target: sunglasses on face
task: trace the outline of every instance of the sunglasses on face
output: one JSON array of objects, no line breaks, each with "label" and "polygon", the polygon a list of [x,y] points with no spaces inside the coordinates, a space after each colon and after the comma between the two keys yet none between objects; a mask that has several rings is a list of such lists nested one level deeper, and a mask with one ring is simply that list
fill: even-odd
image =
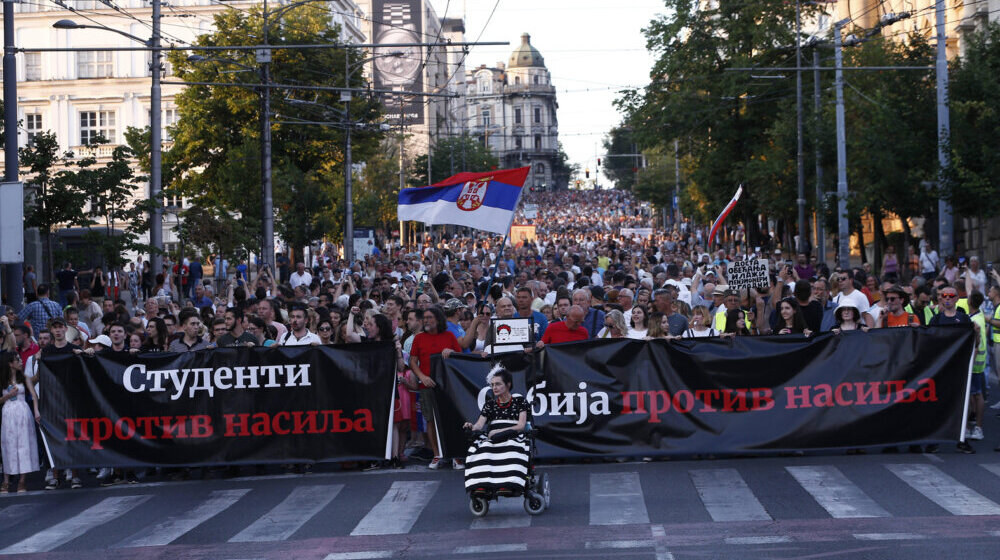
[{"label": "sunglasses on face", "polygon": [[332,331],[332,328],[330,327],[320,327],[318,330],[321,332],[328,332]]},{"label": "sunglasses on face", "polygon": [[957,298],[957,294],[940,294],[939,297],[943,299],[952,299]]}]

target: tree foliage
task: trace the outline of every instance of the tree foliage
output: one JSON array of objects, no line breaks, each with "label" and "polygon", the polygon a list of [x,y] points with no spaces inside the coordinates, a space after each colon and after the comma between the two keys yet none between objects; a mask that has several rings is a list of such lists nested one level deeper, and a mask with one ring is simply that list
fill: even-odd
[{"label": "tree foliage", "polygon": [[1000,67],[1000,24],[993,22],[984,31],[968,36],[965,56],[953,62],[950,72],[950,99],[952,111],[951,148],[952,166],[948,175],[944,194],[952,203],[956,212],[971,216],[993,217],[1000,214],[1000,153],[996,146],[996,138],[1000,137]]},{"label": "tree foliage", "polygon": [[[213,215],[238,215],[258,225],[261,214],[261,91],[250,84],[260,83],[259,67],[252,51],[223,51],[218,59],[190,61],[179,53],[170,53],[176,74],[186,81],[232,83],[226,86],[189,86],[175,98],[181,117],[173,129],[174,144],[163,163],[173,171],[170,187]],[[336,204],[336,178],[343,173],[346,125],[373,121],[381,114],[378,100],[355,93],[350,104],[350,115],[345,115],[346,105],[336,91],[271,89],[272,183],[276,232],[291,245],[298,248],[326,235],[340,235],[321,215]],[[273,49],[270,83],[308,86],[367,87],[360,68],[365,54],[356,49],[324,48],[320,49]],[[339,44],[339,28],[331,23],[326,9],[302,4],[270,18],[269,41],[274,44]],[[259,8],[224,11],[215,17],[215,32],[201,36],[198,43],[207,46],[232,46],[258,43],[263,21]],[[359,128],[351,135],[355,161],[362,161],[376,152],[380,133]],[[259,247],[260,226],[233,229],[241,245]],[[298,124],[303,121],[328,122],[332,125]],[[349,80],[345,63],[352,69]]]}]

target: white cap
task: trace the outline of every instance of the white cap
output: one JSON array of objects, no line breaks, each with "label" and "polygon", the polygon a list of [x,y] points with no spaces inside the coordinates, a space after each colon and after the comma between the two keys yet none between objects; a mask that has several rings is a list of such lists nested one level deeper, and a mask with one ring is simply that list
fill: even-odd
[{"label": "white cap", "polygon": [[102,334],[90,340],[89,339],[89,343],[94,344],[100,344],[110,348],[112,346],[112,342],[108,335]]}]

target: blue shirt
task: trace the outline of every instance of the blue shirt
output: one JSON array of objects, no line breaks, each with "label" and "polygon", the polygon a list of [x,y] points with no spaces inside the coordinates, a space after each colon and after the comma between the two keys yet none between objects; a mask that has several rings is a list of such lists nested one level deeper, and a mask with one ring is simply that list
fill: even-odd
[{"label": "blue shirt", "polygon": [[[461,345],[461,340],[466,334],[463,328],[458,323],[454,323],[450,321],[447,321],[447,326],[446,330],[454,335]],[[470,349],[466,348],[463,348],[462,353],[470,353]]]},{"label": "blue shirt", "polygon": [[588,338],[594,338],[599,331],[604,328],[605,312],[592,307],[589,307],[582,326],[588,331]]},{"label": "blue shirt", "polygon": [[[530,318],[532,319],[533,325],[534,341],[536,342],[540,340],[548,325],[548,322],[544,314],[537,311],[532,311]],[[514,318],[522,318],[517,311],[515,311]]]}]

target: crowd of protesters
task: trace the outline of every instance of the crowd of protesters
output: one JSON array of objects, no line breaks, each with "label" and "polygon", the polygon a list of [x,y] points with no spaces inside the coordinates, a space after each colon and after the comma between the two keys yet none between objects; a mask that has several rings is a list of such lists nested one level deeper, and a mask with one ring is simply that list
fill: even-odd
[{"label": "crowd of protesters", "polygon": [[[655,227],[656,218],[625,192],[603,191],[526,194],[538,208],[537,218],[517,221],[536,225],[536,238],[509,245],[500,256],[499,237],[470,234],[425,233],[419,246],[386,245],[348,265],[329,243],[314,247],[308,261],[277,254],[275,269],[252,270],[245,260],[234,262],[218,257],[168,263],[154,276],[142,258],[118,271],[93,270],[86,288],[70,262],[63,265],[52,285],[29,285],[29,304],[18,313],[8,309],[0,318],[1,374],[10,380],[2,398],[3,493],[8,491],[8,476],[40,470],[32,418],[38,415],[37,357],[58,354],[185,352],[217,347],[363,343],[370,340],[395,341],[398,389],[391,461],[358,467],[371,468],[401,467],[421,456],[432,470],[444,465],[433,425],[422,412],[433,406],[429,360],[436,353],[492,351],[489,318],[532,317],[535,346],[597,338],[672,339],[715,336],[796,335],[921,325],[972,322],[979,336],[972,386],[970,440],[981,440],[988,372],[995,377],[1000,356],[1000,274],[982,267],[977,258],[941,260],[928,244],[900,259],[893,251],[884,257],[879,277],[868,264],[847,271],[772,246],[745,254],[746,245],[734,244],[732,250],[707,250],[705,229],[682,223],[669,232]],[[771,274],[767,287],[733,290],[727,282],[727,264],[746,258],[767,258]],[[61,473],[70,487],[80,487],[85,473],[46,469],[46,488],[58,488]],[[138,481],[135,472],[105,469],[95,473],[103,485]],[[652,235],[621,235],[621,228],[653,228]],[[166,475],[188,476],[187,469],[171,469]],[[968,443],[959,446],[960,451],[975,452]],[[742,241],[739,229],[730,238]],[[451,466],[462,469],[460,457]]]}]

